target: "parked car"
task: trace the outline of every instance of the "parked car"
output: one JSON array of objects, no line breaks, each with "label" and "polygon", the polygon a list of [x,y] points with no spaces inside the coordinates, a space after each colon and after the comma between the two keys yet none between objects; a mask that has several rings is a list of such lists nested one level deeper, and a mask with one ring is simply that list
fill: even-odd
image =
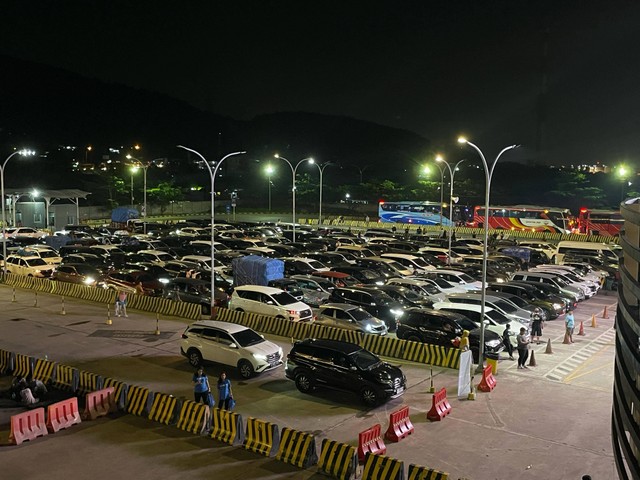
[{"label": "parked car", "polygon": [[[464,330],[469,330],[470,348],[473,354],[474,360],[477,364],[479,358],[480,330],[475,323],[462,315],[454,313],[436,310],[416,308],[412,308],[407,310],[405,315],[400,319],[396,336],[401,339],[450,347],[454,347],[457,339],[461,336]],[[493,332],[486,330],[484,334],[484,352],[487,357],[497,359],[504,347],[501,337]]]},{"label": "parked car", "polygon": [[239,311],[271,316],[296,322],[300,321],[305,322],[311,322],[313,318],[312,310],[308,305],[295,299],[292,295],[278,288],[253,285],[237,286],[234,290],[229,303],[229,309]]},{"label": "parked car", "polygon": [[287,292],[294,297],[297,301],[304,301],[304,295],[303,291],[299,288],[296,281],[288,278],[283,278],[279,279],[273,279],[268,282],[268,286],[278,288]]},{"label": "parked car", "polygon": [[103,275],[101,271],[91,265],[80,263],[66,263],[63,265],[58,266],[52,275],[52,279],[59,281],[90,286],[96,286],[101,282]]},{"label": "parked car", "polygon": [[6,238],[16,239],[25,238],[43,239],[48,235],[46,232],[42,231],[29,227],[18,227],[16,228],[5,228],[5,234]]},{"label": "parked car", "polygon": [[352,304],[328,303],[323,305],[317,310],[315,322],[329,327],[360,331],[364,333],[368,333],[376,335],[386,335],[388,331],[386,324],[381,320],[375,317],[361,307]]},{"label": "parked car", "polygon": [[366,405],[373,406],[392,398],[396,398],[404,393],[406,386],[406,377],[399,368],[382,361],[375,355],[356,344],[324,339],[306,339],[295,343],[287,357],[285,368],[285,376],[294,381],[299,391],[309,393],[318,387],[322,387],[351,392],[359,396]]},{"label": "parked car", "polygon": [[34,277],[47,278],[51,276],[54,270],[54,266],[47,263],[41,258],[38,256],[27,255],[29,256],[17,255],[8,255],[6,261],[6,269],[8,273]]},{"label": "parked car", "polygon": [[335,286],[331,281],[324,278],[311,275],[294,275],[288,278],[295,281],[298,287],[303,292],[303,301],[312,306],[318,306],[326,302],[328,299]]},{"label": "parked car", "polygon": [[431,308],[433,304],[433,300],[416,292],[410,288],[398,285],[384,285],[376,287],[376,288],[384,292],[396,301],[403,305],[405,307],[416,307]]},{"label": "parked car", "polygon": [[142,290],[142,294],[152,296],[160,296],[163,292],[163,284],[158,280],[154,278],[146,272],[139,270],[119,270],[108,273],[104,278],[104,287],[116,290],[123,290],[129,293],[136,293],[136,285],[141,284]]},{"label": "parked car", "polygon": [[[174,278],[168,283],[164,285],[163,296],[171,300],[191,303],[200,304],[204,315],[211,315],[211,286],[209,282],[203,280],[187,278]],[[228,308],[229,297],[223,288],[216,287],[214,291],[214,306],[218,308]]]},{"label": "parked car", "polygon": [[338,267],[332,267],[330,271],[335,271],[345,273],[356,279],[358,283],[366,285],[383,285],[385,282],[385,277],[370,269],[364,267],[354,266],[342,266]]},{"label": "parked car", "polygon": [[23,250],[34,256],[38,256],[43,259],[47,263],[53,265],[59,265],[62,261],[62,257],[56,251],[49,247],[41,246],[37,245],[33,245],[28,247]]},{"label": "parked car", "polygon": [[278,345],[266,340],[260,335],[251,329],[241,325],[226,322],[205,320],[197,322],[187,327],[182,335],[180,346],[180,353],[186,357],[191,365],[195,367],[200,366],[203,361],[210,361],[225,365],[236,367],[243,378],[249,378],[256,374],[278,367],[283,364],[283,350]]},{"label": "parked car", "polygon": [[386,324],[390,331],[395,331],[397,322],[404,312],[401,304],[393,299],[385,293],[372,287],[344,287],[334,289],[329,298],[331,302],[340,303],[348,303],[360,306],[377,318],[383,320]]}]

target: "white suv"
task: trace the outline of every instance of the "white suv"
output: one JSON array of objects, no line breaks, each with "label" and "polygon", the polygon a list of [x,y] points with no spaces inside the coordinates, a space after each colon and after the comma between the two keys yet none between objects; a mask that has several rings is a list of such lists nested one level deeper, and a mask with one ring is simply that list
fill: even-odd
[{"label": "white suv", "polygon": [[43,259],[38,256],[30,256],[10,255],[7,257],[6,266],[7,272],[15,274],[36,277],[50,277],[55,267],[53,265],[46,263]]},{"label": "white suv", "polygon": [[291,295],[285,291],[277,288],[254,285],[239,286],[235,288],[229,303],[229,309],[237,311],[253,313],[264,315],[272,316],[297,322],[299,321],[308,322],[313,320],[313,316],[311,308],[307,304],[298,301]]},{"label": "white suv", "polygon": [[180,348],[181,354],[186,357],[192,366],[197,367],[201,365],[203,360],[236,367],[243,378],[249,378],[256,373],[261,373],[279,366],[283,365],[283,349],[276,344],[266,340],[253,330],[241,325],[226,322],[205,320],[196,322],[186,328],[182,336]]}]

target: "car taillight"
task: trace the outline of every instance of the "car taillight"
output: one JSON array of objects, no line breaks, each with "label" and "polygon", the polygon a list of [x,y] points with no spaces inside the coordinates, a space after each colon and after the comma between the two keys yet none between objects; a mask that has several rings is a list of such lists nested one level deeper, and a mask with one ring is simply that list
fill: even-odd
[{"label": "car taillight", "polygon": [[297,311],[295,310],[287,310],[287,312],[291,315],[296,315],[297,313]]}]

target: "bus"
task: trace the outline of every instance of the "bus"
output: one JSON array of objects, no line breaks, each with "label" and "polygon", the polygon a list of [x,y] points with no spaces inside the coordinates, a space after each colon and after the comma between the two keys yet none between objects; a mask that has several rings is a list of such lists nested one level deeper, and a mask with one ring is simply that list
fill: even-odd
[{"label": "bus", "polygon": [[618,236],[624,223],[624,220],[619,210],[599,209],[591,209],[584,207],[579,210],[578,223],[579,232],[589,235]]},{"label": "bus", "polygon": [[443,211],[441,215],[441,204],[437,202],[421,201],[404,201],[390,202],[380,201],[378,213],[380,221],[386,223],[400,223],[422,225],[439,225],[450,226],[451,222]]},{"label": "bus", "polygon": [[[571,233],[576,227],[576,222],[569,209],[563,208],[528,205],[515,205],[511,206],[489,206],[489,227],[495,229],[563,233]],[[473,220],[468,225],[472,227],[483,227],[485,219],[485,206],[475,206]]]}]

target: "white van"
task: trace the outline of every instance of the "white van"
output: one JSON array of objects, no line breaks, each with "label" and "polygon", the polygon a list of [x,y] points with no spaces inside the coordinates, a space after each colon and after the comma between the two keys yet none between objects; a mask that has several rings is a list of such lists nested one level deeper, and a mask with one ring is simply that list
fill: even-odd
[{"label": "white van", "polygon": [[560,241],[558,244],[555,255],[555,264],[562,264],[565,255],[569,254],[580,255],[602,256],[613,262],[617,263],[623,250],[618,245],[583,241]]}]

